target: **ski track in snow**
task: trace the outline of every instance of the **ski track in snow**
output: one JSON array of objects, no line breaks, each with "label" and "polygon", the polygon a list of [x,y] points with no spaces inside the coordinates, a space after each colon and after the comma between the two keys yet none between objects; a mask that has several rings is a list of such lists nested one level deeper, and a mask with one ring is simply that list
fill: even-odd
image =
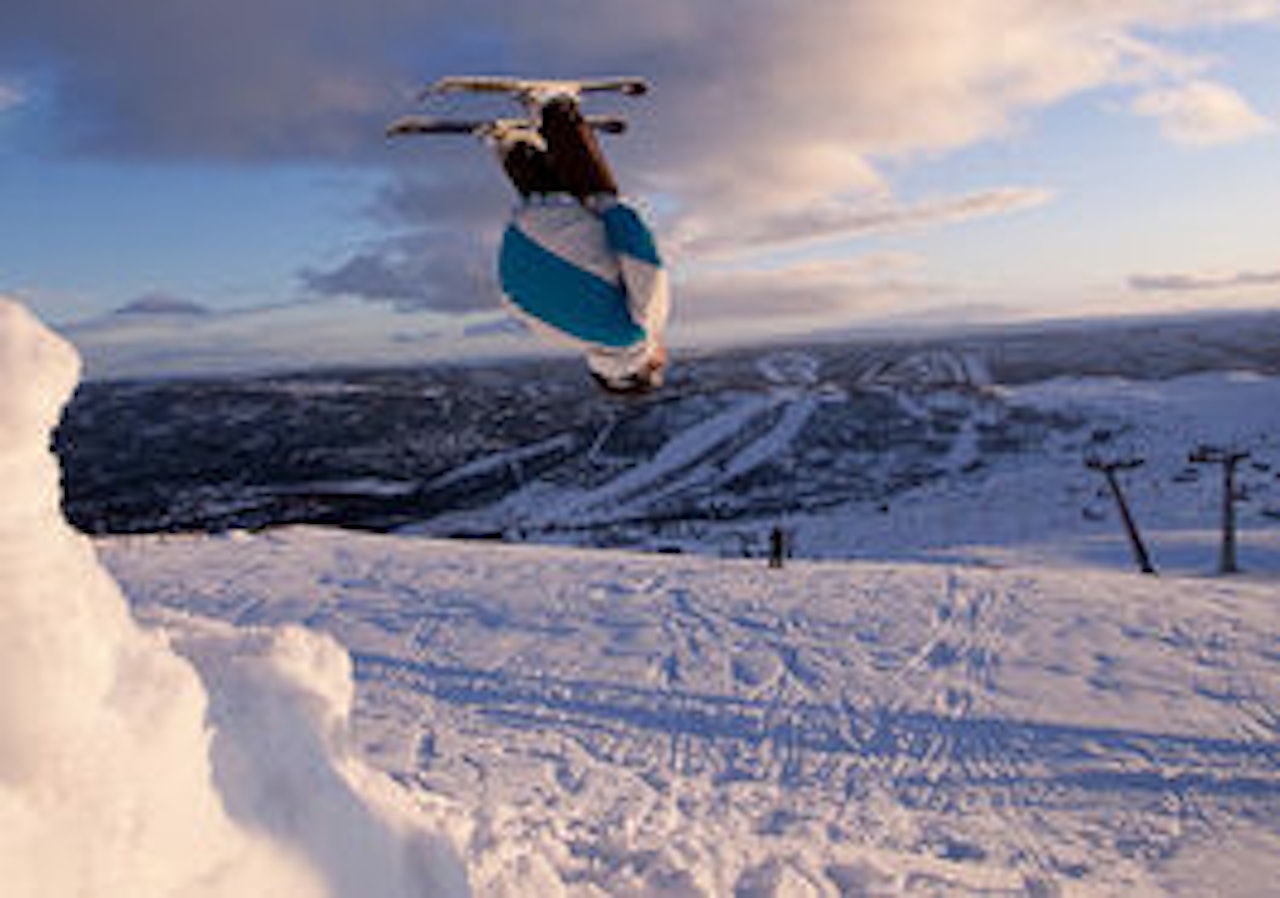
[{"label": "ski track in snow", "polygon": [[567,434],[563,434],[509,451],[490,454],[456,468],[427,482],[424,489],[428,491],[443,489],[471,478],[505,468],[520,472],[522,463],[568,449],[573,446],[573,437]]},{"label": "ski track in snow", "polygon": [[637,516],[667,496],[683,492],[695,485],[712,487],[730,482],[776,457],[798,435],[818,404],[817,398],[780,390],[771,393],[746,397],[706,421],[686,429],[667,442],[649,462],[631,468],[594,489],[578,492],[566,491],[550,501],[542,489],[528,495],[519,492],[500,503],[501,517],[533,527],[573,520],[583,524],[625,519]]},{"label": "ski track in snow", "polygon": [[[142,615],[179,610],[250,625],[296,621],[334,633],[353,653],[358,681],[356,730],[369,757],[408,784],[458,799],[551,866],[573,894],[647,895],[1072,894],[1205,894],[1229,863],[1204,861],[1218,852],[1252,883],[1272,883],[1280,868],[1280,608],[1268,582],[1144,578],[1093,569],[1041,571],[950,566],[811,563],[771,572],[754,563],[397,539],[302,529],[222,538],[119,538],[100,546]],[[684,471],[765,409],[741,407],[644,475]],[[755,439],[780,438],[797,426],[800,412],[771,421]]]}]

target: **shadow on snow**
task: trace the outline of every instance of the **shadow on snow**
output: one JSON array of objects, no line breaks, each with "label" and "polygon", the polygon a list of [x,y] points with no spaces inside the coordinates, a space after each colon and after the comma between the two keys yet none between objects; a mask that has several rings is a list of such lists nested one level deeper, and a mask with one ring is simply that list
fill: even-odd
[{"label": "shadow on snow", "polygon": [[850,701],[830,704],[691,692],[469,668],[357,652],[356,675],[364,681],[398,683],[451,705],[473,708],[487,718],[517,729],[575,731],[587,745],[618,755],[619,745],[657,739],[675,768],[712,770],[720,779],[779,779],[789,785],[829,783],[839,775],[847,792],[857,790],[860,772],[873,779],[882,770],[898,787],[1045,787],[1074,791],[1160,793],[1188,791],[1227,798],[1280,799],[1280,742],[1243,740],[949,714],[882,707],[860,707]]}]

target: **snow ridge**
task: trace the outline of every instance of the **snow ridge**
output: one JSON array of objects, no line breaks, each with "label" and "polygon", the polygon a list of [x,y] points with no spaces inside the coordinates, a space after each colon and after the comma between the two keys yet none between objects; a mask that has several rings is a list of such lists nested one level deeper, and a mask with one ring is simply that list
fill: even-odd
[{"label": "snow ridge", "polygon": [[[168,632],[141,628],[87,539],[70,528],[60,514],[58,466],[48,448],[51,430],[76,384],[80,365],[76,352],[15,302],[0,299],[0,489],[0,750],[0,883],[12,898],[188,898],[229,898],[250,895],[347,898],[371,894],[399,898],[465,895],[465,878],[445,841],[416,824],[409,804],[347,750],[346,735],[352,692],[348,657],[332,638],[296,625],[277,630],[239,631],[189,622]],[[170,637],[195,663],[174,652]]]}]

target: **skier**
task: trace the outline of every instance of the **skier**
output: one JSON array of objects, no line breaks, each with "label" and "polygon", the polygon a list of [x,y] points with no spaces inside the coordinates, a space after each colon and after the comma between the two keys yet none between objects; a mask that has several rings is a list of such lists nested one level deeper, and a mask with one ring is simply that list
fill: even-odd
[{"label": "skier", "polygon": [[[499,258],[499,276],[504,295],[517,315],[537,328],[562,338],[583,349],[589,371],[600,386],[612,393],[639,394],[661,386],[668,360],[663,338],[670,305],[667,278],[652,235],[635,209],[620,198],[617,184],[593,131],[600,123],[583,118],[574,88],[546,93],[541,82],[531,82],[533,88],[517,87],[531,120],[455,123],[407,118],[393,125],[389,133],[453,133],[466,128],[494,144],[509,179],[521,198],[504,233]],[[460,89],[476,89],[474,79]],[[610,119],[604,126],[622,127]]]}]

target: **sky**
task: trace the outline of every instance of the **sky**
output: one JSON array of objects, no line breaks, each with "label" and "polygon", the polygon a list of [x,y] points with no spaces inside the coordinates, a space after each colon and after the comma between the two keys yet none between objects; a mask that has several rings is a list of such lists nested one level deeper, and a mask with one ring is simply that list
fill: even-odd
[{"label": "sky", "polygon": [[407,0],[174,3],[51,1],[7,7],[0,22],[0,294],[18,298],[72,335],[97,375],[356,362],[401,362],[519,350],[527,339],[503,324],[492,256],[515,197],[485,148],[463,137],[385,141],[385,123],[405,112],[472,115],[515,112],[488,99],[455,98],[420,109],[415,89],[441,75],[646,76],[654,88],[647,98],[591,97],[589,110],[626,115],[631,132],[603,140],[624,189],[652,218],[676,284],[672,340],[682,346],[887,327],[1280,306],[1280,178],[1275,177],[1280,128],[1280,0],[735,0],[592,1]]}]

